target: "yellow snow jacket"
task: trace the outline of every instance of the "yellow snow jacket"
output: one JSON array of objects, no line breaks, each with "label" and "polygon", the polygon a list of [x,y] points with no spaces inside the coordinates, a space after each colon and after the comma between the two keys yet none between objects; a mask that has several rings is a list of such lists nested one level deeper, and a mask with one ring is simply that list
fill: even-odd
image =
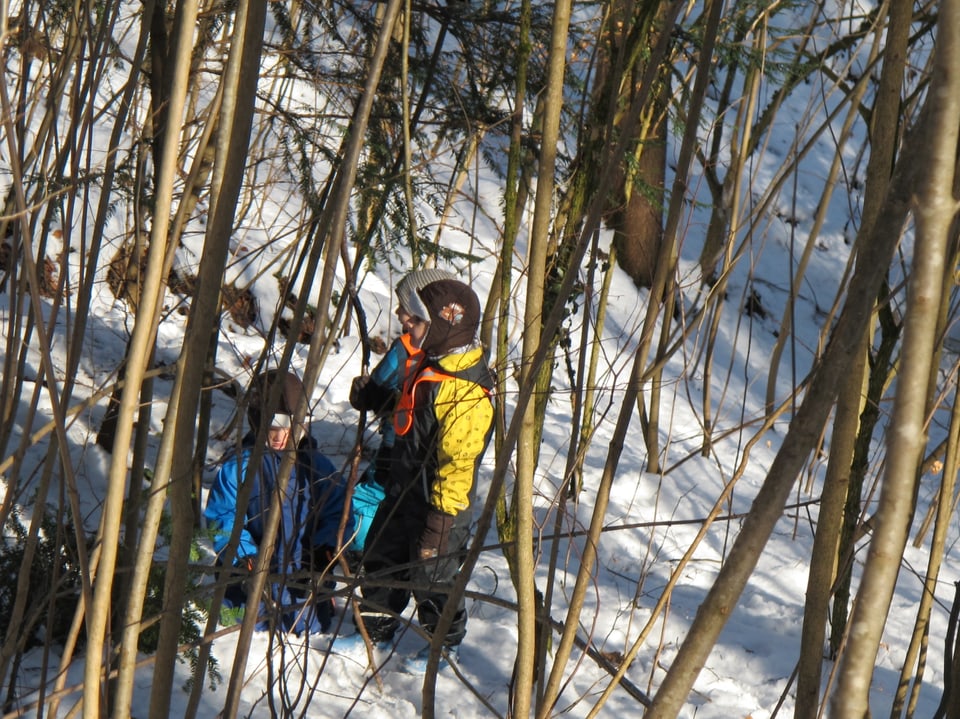
[{"label": "yellow snow jacket", "polygon": [[397,437],[394,450],[390,493],[397,495],[415,490],[433,509],[455,516],[469,507],[475,492],[476,478],[480,461],[488,443],[493,423],[493,377],[485,361],[482,348],[478,347],[422,362],[414,373],[406,378],[396,410],[394,425]]}]

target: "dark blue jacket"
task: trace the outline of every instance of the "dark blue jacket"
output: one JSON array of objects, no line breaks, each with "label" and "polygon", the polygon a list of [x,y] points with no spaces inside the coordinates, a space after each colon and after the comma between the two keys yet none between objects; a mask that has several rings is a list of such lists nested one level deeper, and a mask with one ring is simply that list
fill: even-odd
[{"label": "dark blue jacket", "polygon": [[[336,547],[336,535],[342,515],[346,486],[330,459],[316,449],[316,442],[309,437],[303,440],[281,504],[281,519],[274,565],[299,568],[304,546]],[[238,510],[237,499],[241,482],[246,478],[250,457],[253,451],[252,438],[249,434],[244,440],[240,453],[229,457],[221,464],[209,493],[204,513],[208,527],[214,530],[213,541],[215,552],[220,555],[226,547]],[[283,457],[282,453],[266,449],[262,454],[259,471],[252,478],[254,482],[237,551],[238,564],[247,557],[256,557],[263,534],[265,514],[269,507]],[[345,537],[353,533],[352,514],[348,514]]]},{"label": "dark blue jacket", "polygon": [[[280,504],[281,515],[276,547],[271,564],[271,571],[284,574],[310,568],[310,550],[314,547],[335,547],[346,494],[345,483],[330,460],[316,448],[316,442],[309,436],[301,441],[296,460]],[[241,510],[238,506],[238,495],[242,481],[254,482],[243,518],[243,524],[235,564],[242,565],[257,555],[263,538],[266,514],[269,509],[283,458],[283,452],[264,449],[258,471],[248,476],[249,461],[253,452],[253,434],[244,438],[240,452],[227,457],[222,463],[208,495],[204,514],[208,528],[212,530],[214,549],[219,558],[228,544],[235,519]],[[272,587],[271,594],[280,602],[288,605],[288,594],[283,587]],[[349,512],[343,537],[348,538],[353,532],[353,514]],[[286,627],[301,630],[299,621],[296,627]]]}]

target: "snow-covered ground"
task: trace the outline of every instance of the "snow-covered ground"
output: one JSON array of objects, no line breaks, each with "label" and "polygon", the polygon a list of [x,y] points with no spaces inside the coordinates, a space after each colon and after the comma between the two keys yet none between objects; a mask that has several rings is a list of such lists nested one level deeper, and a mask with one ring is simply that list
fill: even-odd
[{"label": "snow-covered ground", "polygon": [[[664,475],[649,473],[639,418],[635,416],[617,470],[594,577],[581,618],[580,636],[608,655],[626,654],[649,621],[654,622],[626,678],[643,692],[654,693],[722,563],[781,442],[790,414],[754,442],[764,411],[770,361],[787,298],[789,258],[799,256],[817,199],[830,146],[825,144],[798,173],[799,223],[795,239],[783,217],[771,217],[752,239],[750,267],[743,262],[731,276],[712,362],[712,420],[717,438],[708,457],[702,457],[703,346],[707,324],[693,327],[686,348],[665,365],[661,422]],[[824,459],[803,477],[680,716],[684,719],[761,719],[792,715],[803,606]],[[423,644],[413,631],[406,633],[392,652],[378,651],[374,668],[362,657],[326,652],[330,638],[254,635],[239,716],[366,717],[413,718],[421,714],[423,677],[404,671],[401,660]],[[437,715],[462,718],[505,715],[516,641],[515,597],[495,531],[490,531],[470,584],[470,621],[456,672],[446,669],[437,677]],[[605,351],[598,386],[596,431],[585,459],[584,492],[566,508],[565,529],[583,530],[590,522],[595,488],[604,464],[646,306],[647,296],[616,269],[603,331]],[[553,540],[562,542],[552,616],[562,621],[580,564],[583,537],[553,539],[557,495],[572,433],[566,364],[559,362],[544,429],[535,503],[541,589]],[[809,265],[794,317],[795,336],[778,368],[779,399],[805,374],[848,259],[848,203],[835,201]],[[360,352],[355,335],[342,338],[313,391],[313,430],[325,453],[344,462],[355,436],[357,416],[346,400],[351,378],[360,372]],[[871,700],[874,717],[888,714],[919,600],[927,550],[909,547],[877,663]],[[77,381],[76,402],[109,381],[122,355],[132,316],[103,286],[97,296]],[[78,414],[69,426],[70,448],[89,529],[95,527],[110,458],[93,440],[105,407],[103,402]],[[916,716],[932,716],[943,687],[942,641],[958,572],[948,557],[940,578],[930,630],[931,648]],[[609,674],[577,649],[554,715],[586,716],[609,681]],[[218,370],[245,385],[249,378],[248,361],[263,350],[262,334],[223,319]],[[361,297],[374,334],[389,339],[397,331],[391,287],[399,275],[382,272],[361,278]],[[687,311],[698,294],[695,266],[705,218],[702,206],[690,220],[682,248],[681,279]],[[747,452],[749,459],[731,494],[685,564],[665,610],[653,616],[655,605]],[[171,311],[159,328],[158,363],[173,363],[181,346],[185,318]],[[24,661],[18,705],[29,708],[31,683],[44,663],[57,661],[35,649]],[[471,266],[453,266],[486,300],[494,270],[492,258]],[[599,714],[606,717],[640,716],[641,708],[627,691],[617,687]],[[228,632],[214,641],[213,653],[225,680],[233,663],[236,634]],[[154,442],[161,431],[171,378],[159,377],[153,414]],[[223,709],[225,682],[205,692],[198,717],[212,719]],[[229,421],[237,407],[232,396],[215,391],[213,433]],[[61,311],[52,344],[53,364],[60,371],[66,366],[66,328]],[[136,716],[144,716],[153,670],[146,660],[138,675]],[[182,663],[170,715],[184,715],[190,667]],[[69,707],[80,697],[82,656],[72,665],[62,706]],[[786,109],[770,146],[787,149],[797,126]],[[497,229],[480,221],[472,248],[496,248]],[[489,209],[498,207],[500,190],[490,175],[478,180],[491,194],[477,198]],[[6,337],[11,310],[10,294],[0,292],[0,341]],[[761,184],[772,175],[783,156],[769,152],[756,176]],[[742,313],[743,299],[756,291],[767,317]],[[42,462],[43,444],[30,449],[22,476],[29,476]],[[925,477],[917,515],[922,517],[933,494],[935,478]],[[485,457],[480,496],[490,480],[495,457],[492,447]],[[211,468],[229,444],[217,439],[207,452]],[[30,384],[39,378],[39,360],[35,353],[23,374]],[[243,243],[252,247],[270,228],[255,226]],[[470,240],[462,231],[443,236],[457,249]],[[279,294],[265,285],[259,300],[267,309]],[[570,326],[575,338],[585,317],[582,303]],[[293,365],[303,367],[307,348],[298,346]],[[952,553],[960,532],[953,522],[948,553]],[[500,397],[510,413],[514,396]],[[833,664],[825,662],[825,686]],[[521,293],[513,306],[522,313]],[[800,109],[805,99],[790,98]],[[28,430],[19,425],[15,439]]]},{"label": "snow-covered ground", "polygon": [[[689,376],[674,362],[664,417],[670,417],[664,436],[669,472],[663,476],[645,472],[646,458],[636,417],[617,472],[594,579],[581,620],[581,634],[603,653],[626,653],[646,623],[664,588],[732,474],[754,430],[748,427],[717,442],[709,459],[699,456],[700,420],[695,416],[697,376]],[[770,717],[786,690],[781,716],[791,716],[793,701],[787,686],[797,660],[807,571],[816,514],[819,476],[816,472],[809,493],[802,482],[731,617],[681,716],[714,719]],[[400,660],[423,645],[413,632],[404,635],[393,653],[378,650],[375,675],[363,656],[326,655],[327,637],[297,638],[256,634],[249,658],[240,716],[268,711],[270,691],[280,703],[281,684],[267,685],[282,663],[296,712],[308,717],[414,717],[420,714],[422,679],[403,670]],[[666,612],[659,617],[626,677],[645,692],[654,691],[719,568],[783,435],[781,424],[752,446],[746,471],[683,570]],[[447,669],[438,677],[436,705],[440,716],[472,717],[505,714],[516,639],[515,615],[504,604],[477,597],[469,601],[470,623],[458,666],[462,679]],[[347,402],[348,381],[360,368],[356,339],[346,336],[328,362],[315,393],[314,432],[326,453],[343,461],[353,439],[357,417]],[[759,323],[750,332],[725,327],[719,336],[716,366],[739,365],[720,424],[727,429],[760,416],[764,385],[742,367],[767,357],[774,338],[770,325]],[[874,711],[882,715],[896,687],[900,663],[915,617],[926,551],[911,548],[885,635],[874,684]],[[544,432],[535,520],[542,533],[540,573],[543,578],[553,532],[553,507],[571,433],[569,404],[559,372]],[[95,516],[109,459],[92,440],[102,407],[80,415],[69,430],[85,510]],[[601,382],[615,406],[599,424],[585,464],[585,489],[564,526],[582,530],[590,520],[593,492],[606,456],[619,394],[608,379]],[[112,367],[122,352],[121,307],[97,312],[97,328],[78,387],[91,387],[103,378],[91,370]],[[937,638],[943,637],[955,572],[947,561],[931,626],[933,644],[917,716],[930,716],[938,701],[943,678]],[[578,652],[568,668],[570,675],[556,711],[583,717],[607,683],[608,674]],[[510,604],[515,598],[495,532],[490,533],[470,584],[470,591]],[[562,543],[553,617],[562,620],[578,567],[583,537]],[[613,287],[622,297],[610,303],[609,328],[634,327],[640,303],[637,292],[618,271]],[[239,358],[260,348],[254,332],[231,331],[224,321],[223,371],[243,379]],[[640,708],[626,690],[616,689],[600,716],[637,716]],[[215,641],[213,653],[223,676],[228,678],[237,635],[229,633]],[[178,347],[180,323],[172,318],[161,331],[161,358],[172,359]],[[225,686],[205,692],[200,717],[214,717],[222,707]],[[215,393],[215,423],[225,423],[236,409],[232,397]],[[634,340],[614,329],[609,344],[628,354]],[[145,695],[153,674],[148,662],[138,679]],[[173,715],[179,715],[188,694],[176,689]],[[494,450],[487,454],[482,482],[490,481]],[[213,463],[227,445],[215,443],[207,456]],[[71,683],[79,689],[83,672],[77,662]],[[153,419],[159,433],[163,412],[162,398]],[[62,362],[63,342],[56,342],[55,364]],[[181,685],[189,679],[189,667],[181,664]],[[169,387],[164,378],[157,386],[159,399]],[[42,659],[38,651],[27,659],[36,667]],[[824,276],[820,288],[837,279]],[[9,314],[4,294],[0,308]],[[379,317],[390,316],[386,303]]]}]

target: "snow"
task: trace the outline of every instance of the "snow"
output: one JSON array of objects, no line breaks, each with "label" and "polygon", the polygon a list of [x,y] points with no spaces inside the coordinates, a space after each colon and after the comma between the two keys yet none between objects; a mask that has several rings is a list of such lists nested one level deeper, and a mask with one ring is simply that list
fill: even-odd
[{"label": "snow", "polygon": [[[646,472],[643,448],[635,428],[623,453],[612,493],[598,567],[582,618],[581,633],[603,652],[626,653],[697,534],[745,449],[737,435],[717,443],[710,458],[699,457],[699,423],[680,388],[672,396],[669,452],[672,469],[663,477]],[[699,679],[681,716],[687,718],[771,717],[797,662],[808,561],[816,512],[815,495],[798,488],[796,508],[788,508]],[[423,643],[410,631],[399,642],[394,653],[378,651],[375,677],[363,657],[325,655],[326,637],[255,636],[249,657],[239,716],[266,712],[271,700],[280,703],[285,690],[305,717],[415,717],[420,715],[422,678],[404,671],[400,661]],[[446,670],[437,677],[437,715],[468,718],[492,715],[486,703],[505,715],[516,636],[515,616],[507,605],[515,601],[505,561],[492,531],[470,582],[470,628],[458,664],[463,680]],[[664,617],[653,617],[653,631],[626,676],[647,693],[656,688],[713,580],[776,450],[780,435],[775,429],[752,451],[746,472],[684,567]],[[325,451],[342,459],[352,440],[356,418],[346,401],[347,381],[360,363],[355,339],[343,338],[320,378],[314,429]],[[875,712],[889,704],[898,679],[899,663],[911,629],[920,589],[920,578],[905,570],[887,628],[874,682]],[[570,434],[566,398],[558,391],[546,424],[535,520],[545,536],[553,533],[553,506]],[[102,492],[96,478],[104,476],[110,459],[90,440],[99,413],[93,412],[70,428],[84,503],[92,517]],[[608,676],[588,658],[572,661],[556,713],[583,717],[606,684]],[[610,412],[597,430],[585,468],[585,490],[566,527],[582,529],[589,523],[592,492],[602,467],[614,412]],[[562,542],[554,614],[559,619],[577,573],[582,539]],[[917,715],[929,716],[938,702],[942,671],[933,651]],[[601,716],[639,715],[639,708],[624,690],[614,690]],[[234,654],[236,633],[227,633],[215,641],[213,655],[227,679]],[[181,716],[186,706],[189,665],[179,665],[171,716]],[[224,704],[225,683],[204,693],[199,717],[215,717]],[[636,308],[613,302],[610,327],[636,325]],[[121,332],[99,332],[99,356],[119,357]],[[66,707],[79,696],[82,672],[77,661],[71,669]],[[224,333],[232,348],[251,347],[232,356],[254,351],[258,338]],[[172,358],[180,322],[163,327],[161,342]],[[222,422],[233,412],[232,399],[216,394],[215,415]],[[933,637],[944,636],[947,607],[942,604],[934,614]],[[148,661],[138,676],[138,696],[146,696],[152,674]],[[915,571],[923,571],[925,550],[910,550],[907,555]],[[761,331],[752,336],[756,356],[773,338]],[[30,655],[25,678],[39,671],[39,650]],[[267,669],[270,658],[284,669],[285,685]],[[720,333],[732,355],[738,335]],[[161,402],[153,414],[157,432],[164,408]],[[949,602],[949,581],[942,576],[943,602]],[[763,392],[763,383],[745,383],[748,392]],[[486,457],[484,480],[489,480],[493,451]],[[781,711],[789,716],[793,703],[788,693]],[[722,422],[732,427],[738,420],[738,409]],[[551,542],[544,538],[538,550],[548,554]],[[633,291],[618,277],[624,298]],[[763,397],[749,401],[756,415]],[[94,386],[94,377],[84,377],[81,386]],[[21,702],[29,705],[30,693],[22,692]],[[541,558],[541,587],[547,559]],[[728,393],[738,398],[743,386]]]},{"label": "snow", "polygon": [[[751,260],[732,273],[710,377],[716,438],[708,457],[702,457],[703,349],[710,320],[687,315],[688,343],[665,368],[661,444],[665,451],[663,475],[649,473],[638,417],[634,416],[616,473],[596,566],[578,634],[603,653],[627,654],[642,631],[648,634],[625,678],[651,696],[661,681],[728,552],[780,445],[790,414],[786,414],[753,444],[764,412],[767,375],[790,285],[785,267],[801,253],[833,147],[820,141],[800,174],[797,237],[783,219],[795,210],[781,206],[743,245]],[[763,719],[791,715],[805,591],[825,457],[802,478],[680,715],[681,719]],[[422,713],[423,678],[403,670],[402,660],[424,644],[413,623],[392,651],[377,650],[375,668],[362,657],[326,652],[329,638],[256,634],[248,657],[239,715],[417,717]],[[599,382],[597,428],[584,463],[584,492],[567,506],[562,528],[579,532],[575,539],[553,539],[556,504],[572,434],[565,362],[559,361],[544,429],[535,501],[539,587],[543,588],[553,541],[561,542],[552,616],[562,620],[579,569],[584,537],[646,308],[647,297],[616,269],[603,334],[603,374]],[[506,714],[517,632],[513,605],[516,599],[495,530],[491,530],[469,585],[469,626],[455,673],[445,669],[436,679],[437,716],[466,718]],[[796,338],[778,367],[778,402],[805,375],[822,339],[825,314],[833,304],[849,254],[849,209],[846,198],[834,201],[806,274],[794,315]],[[323,451],[343,463],[353,443],[357,419],[347,400],[350,379],[361,370],[357,338],[342,337],[314,387],[313,428]],[[873,680],[871,706],[874,717],[888,714],[919,603],[928,548],[907,550]],[[111,380],[133,322],[127,308],[98,287],[93,323],[87,333],[74,402],[81,402]],[[106,404],[102,400],[69,423],[70,450],[88,529],[95,527],[111,458],[93,441]],[[950,562],[960,531],[954,519],[931,625],[931,649],[916,714],[932,716],[944,684],[941,647],[958,571]],[[294,238],[272,238],[266,227],[291,210],[265,197],[260,226],[247,227],[237,242],[227,279],[259,277],[262,264],[286,251]],[[586,716],[610,679],[591,659],[577,652],[566,668],[566,683],[553,715]],[[492,283],[498,236],[495,223],[480,219],[475,237],[461,227],[444,233],[444,242],[487,258],[465,272],[484,301]],[[396,331],[391,288],[402,273],[381,268],[360,278],[361,297],[373,335],[391,338]],[[263,348],[263,334],[223,320],[219,352],[220,370],[243,385],[249,380],[248,361]],[[687,312],[702,302],[695,264],[706,215],[702,208],[689,217],[680,270]],[[199,718],[213,719],[223,706],[238,635],[229,629],[215,639],[212,652],[224,681],[203,693]],[[57,663],[36,648],[25,656],[17,702],[25,717],[38,715],[30,705],[43,662]],[[759,188],[777,174],[797,127],[784,121],[754,179]],[[158,361],[172,364],[181,348],[185,319],[171,311],[159,328]],[[641,708],[624,689],[614,689],[600,716],[640,716]],[[475,178],[480,200],[495,218],[502,187],[492,175]],[[158,442],[172,377],[160,376],[152,419],[153,443]],[[178,664],[171,717],[185,714],[190,666]],[[137,676],[135,716],[144,714],[153,671],[147,655]],[[60,313],[52,344],[53,365],[60,373],[66,365],[67,327]],[[214,391],[214,435],[234,416],[235,400]],[[81,697],[82,655],[70,667],[63,707],[71,707]],[[276,286],[262,281],[258,295],[266,326],[280,298]],[[748,317],[739,310],[751,290],[759,293],[768,317]],[[44,443],[29,448],[22,476],[32,476],[43,462]],[[12,311],[9,293],[0,293],[0,338],[5,339]],[[935,491],[930,476],[921,491],[917,516],[921,519]],[[40,356],[34,351],[24,375],[30,384],[40,379]],[[481,491],[489,484],[495,458],[492,447],[484,460]],[[211,467],[230,442],[219,438],[207,452]],[[663,612],[653,613],[667,586],[677,581]],[[570,329],[576,337],[585,314],[582,299]],[[269,238],[274,241],[266,254],[247,252]],[[341,598],[338,611],[349,633],[349,611]],[[307,350],[298,346],[293,364],[303,366]],[[803,97],[791,98],[797,114],[807,109]],[[520,340],[517,324],[508,330],[514,348]],[[41,414],[50,413],[50,402],[40,399]],[[831,681],[829,661],[825,663],[824,687]],[[29,431],[36,432],[46,420],[37,417]],[[18,423],[12,447],[26,430]],[[522,313],[522,290],[512,306]],[[729,487],[730,495],[716,507],[717,498]],[[510,412],[513,396],[501,398]],[[718,517],[703,529],[714,509]]]}]

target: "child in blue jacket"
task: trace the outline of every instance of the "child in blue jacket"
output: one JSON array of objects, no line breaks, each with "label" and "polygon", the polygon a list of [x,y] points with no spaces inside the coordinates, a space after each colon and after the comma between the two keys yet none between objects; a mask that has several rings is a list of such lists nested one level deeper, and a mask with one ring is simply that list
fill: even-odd
[{"label": "child in blue jacket", "polygon": [[[242,527],[234,565],[251,569],[260,549],[266,518],[274,494],[280,491],[278,476],[285,453],[297,452],[289,480],[280,497],[280,525],[269,571],[281,578],[269,585],[269,601],[258,603],[258,629],[266,629],[273,625],[280,629],[298,633],[328,631],[334,608],[329,582],[311,592],[306,578],[288,583],[287,576],[293,573],[311,570],[314,556],[331,557],[336,547],[346,494],[345,484],[331,461],[317,449],[316,442],[303,427],[293,427],[293,414],[303,393],[303,385],[295,375],[272,370],[255,379],[247,411],[251,429],[241,443],[241,447],[222,462],[208,496],[204,513],[208,528],[213,529],[213,546],[219,558],[226,549],[235,521],[242,521]],[[250,462],[254,454],[256,434],[261,422],[261,409],[274,382],[282,382],[282,392],[278,408],[269,422],[258,466],[251,472]],[[243,584],[229,586],[224,602],[225,607],[243,607],[249,602]],[[244,508],[237,504],[242,483],[252,481],[249,500]],[[343,536],[348,538],[353,532],[352,512],[348,512]]]}]

